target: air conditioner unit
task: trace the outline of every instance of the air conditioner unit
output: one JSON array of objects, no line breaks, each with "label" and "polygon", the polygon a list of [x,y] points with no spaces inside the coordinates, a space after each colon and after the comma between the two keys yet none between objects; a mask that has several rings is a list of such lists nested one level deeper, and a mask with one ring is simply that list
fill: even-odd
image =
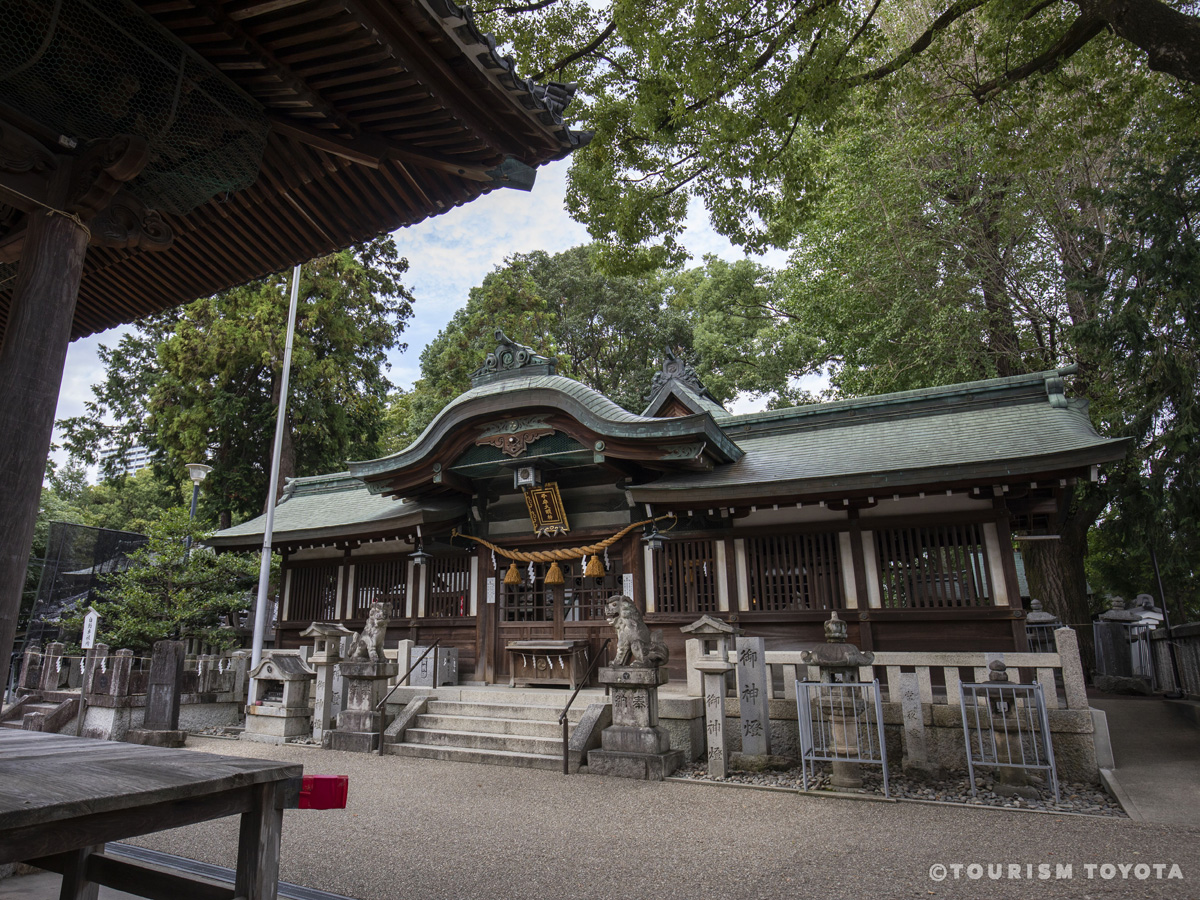
[{"label": "air conditioner unit", "polygon": [[519,488],[535,487],[542,484],[542,471],[536,466],[530,465],[516,468],[514,474],[514,487]]}]

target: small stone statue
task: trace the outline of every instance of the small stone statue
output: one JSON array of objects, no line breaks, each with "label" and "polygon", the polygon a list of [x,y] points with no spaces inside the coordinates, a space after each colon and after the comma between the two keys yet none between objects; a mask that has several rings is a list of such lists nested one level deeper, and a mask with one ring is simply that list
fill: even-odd
[{"label": "small stone statue", "polygon": [[638,609],[630,597],[622,595],[613,595],[606,604],[606,619],[617,633],[617,649],[612,662],[612,666],[630,666],[640,668],[655,668],[667,664],[669,653],[660,636],[657,640],[653,638]]},{"label": "small stone statue", "polygon": [[368,660],[372,662],[380,662],[383,658],[383,643],[390,620],[385,604],[377,601],[371,604],[367,621],[361,634],[354,634],[346,659],[351,660]]}]

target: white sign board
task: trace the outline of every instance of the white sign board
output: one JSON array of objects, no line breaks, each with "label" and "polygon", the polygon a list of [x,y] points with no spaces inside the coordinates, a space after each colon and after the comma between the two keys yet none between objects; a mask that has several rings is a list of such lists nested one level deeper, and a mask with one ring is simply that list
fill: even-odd
[{"label": "white sign board", "polygon": [[96,633],[100,616],[93,607],[86,616],[84,620],[81,647],[84,649],[93,649],[95,644]]},{"label": "white sign board", "polygon": [[495,604],[497,595],[496,581],[495,578],[489,578],[486,583],[486,604]]},{"label": "white sign board", "polygon": [[624,573],[622,577],[622,582],[623,594],[631,598],[633,597],[634,576],[630,573]]}]

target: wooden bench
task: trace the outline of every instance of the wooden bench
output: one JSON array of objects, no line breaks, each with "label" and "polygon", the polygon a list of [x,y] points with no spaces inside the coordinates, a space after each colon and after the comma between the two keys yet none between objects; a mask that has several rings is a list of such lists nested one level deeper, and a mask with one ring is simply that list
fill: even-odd
[{"label": "wooden bench", "polygon": [[[22,861],[64,875],[60,897],[67,900],[95,898],[98,884],[141,896],[213,900],[272,900],[276,897],[283,807],[296,807],[302,773],[301,765],[27,731],[1,730],[0,735],[0,864]],[[104,853],[104,843],[232,815],[241,815],[235,881],[232,886]]]}]

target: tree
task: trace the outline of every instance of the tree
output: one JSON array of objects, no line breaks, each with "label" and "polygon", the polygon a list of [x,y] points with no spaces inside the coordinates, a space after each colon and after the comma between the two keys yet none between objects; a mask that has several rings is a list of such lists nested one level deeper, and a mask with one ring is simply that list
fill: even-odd
[{"label": "tree", "polygon": [[[100,632],[106,644],[139,651],[150,649],[156,640],[196,638],[216,648],[227,648],[237,643],[237,635],[229,625],[230,619],[254,603],[253,592],[258,573],[257,561],[251,556],[228,553],[218,555],[200,544],[210,534],[197,522],[189,518],[189,509],[177,506],[166,511],[146,528],[149,544],[129,555],[129,568],[108,577],[99,597],[91,601],[101,616]],[[63,621],[70,629],[80,629],[86,609],[78,609]]]},{"label": "tree", "polygon": [[[275,417],[281,384],[290,273],[279,273],[144,321],[113,348],[102,348],[107,380],[95,388],[85,416],[61,422],[68,448],[91,462],[106,441],[123,448],[140,443],[156,453],[156,467],[170,483],[180,481],[186,463],[206,461],[214,468],[204,486],[201,515],[216,513],[224,528],[234,519],[261,512],[266,495]],[[387,236],[305,264],[301,280],[287,423],[280,468],[280,479],[340,468],[347,459],[376,457],[382,450],[384,410],[388,391],[386,351],[403,345],[397,340],[411,312],[411,298],[399,279],[408,266]]]},{"label": "tree", "polygon": [[625,407],[639,412],[645,402],[653,374],[661,365],[663,348],[670,346],[691,353],[690,314],[682,305],[668,302],[669,286],[663,274],[609,276],[596,269],[590,247],[577,247],[552,256],[541,251],[515,255],[486,276],[480,286],[471,289],[467,303],[421,354],[421,377],[401,402],[407,410],[406,426],[401,430],[411,441],[449,401],[470,387],[470,373],[481,365],[494,344],[494,331],[498,328],[513,339],[557,360],[559,373],[581,380]]},{"label": "tree", "polygon": [[1100,97],[1123,78],[1140,77],[1149,66],[1187,84],[1200,83],[1200,18],[1158,0],[960,0],[930,6],[896,2],[845,3],[720,0],[715,2],[652,4],[546,0],[530,3],[484,5],[481,23],[513,51],[520,71],[585,84],[586,93],[572,110],[580,125],[595,132],[590,144],[574,155],[568,203],[574,216],[588,225],[593,237],[628,260],[651,266],[682,256],[678,235],[691,198],[702,200],[716,229],[746,247],[785,246],[795,237],[790,213],[821,193],[822,185],[810,154],[811,138],[831,135],[847,126],[842,113],[864,102],[885,110],[898,81],[916,66],[946,66],[947,82],[939,98],[947,116],[967,115],[980,104],[1000,100],[1013,85],[1038,85],[1069,61],[1108,62],[1085,87]]},{"label": "tree", "polygon": [[[1119,486],[1095,534],[1101,551],[1091,571],[1106,585],[1123,593],[1158,592],[1150,554],[1158,562],[1171,612],[1182,618],[1200,616],[1200,432],[1200,186],[1200,141],[1193,138],[1162,165],[1140,158],[1125,178],[1109,187],[1103,200],[1113,208],[1123,226],[1112,242],[1112,277],[1086,286],[1103,311],[1079,335],[1102,362],[1096,373],[1097,386],[1111,397],[1108,429],[1134,438],[1136,447],[1117,474]],[[1131,584],[1133,572],[1139,573],[1139,581]]]}]

